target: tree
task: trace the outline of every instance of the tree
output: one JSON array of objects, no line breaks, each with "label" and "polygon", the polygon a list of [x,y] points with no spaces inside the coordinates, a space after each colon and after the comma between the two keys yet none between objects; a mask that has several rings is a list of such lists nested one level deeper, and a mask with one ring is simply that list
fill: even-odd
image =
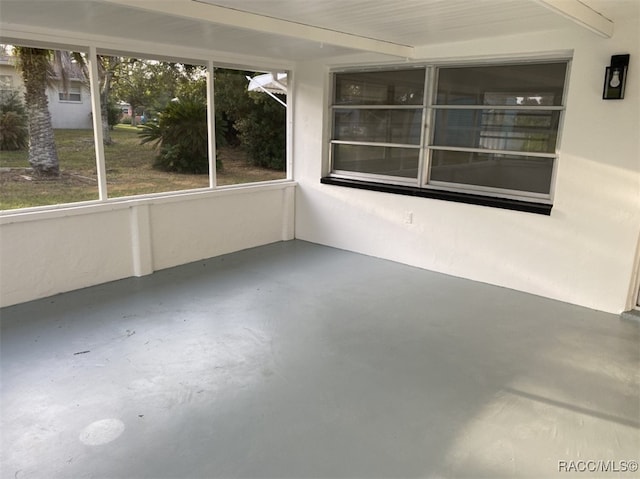
[{"label": "tree", "polygon": [[112,83],[123,63],[121,57],[112,56],[98,55],[98,71],[100,86],[100,95],[101,113],[103,137],[103,144],[108,145],[112,144],[111,131],[109,118],[109,114],[112,103],[110,99],[112,87]]},{"label": "tree", "polygon": [[247,71],[242,71],[217,68],[215,71],[215,90],[214,94],[216,113],[220,112],[221,115],[229,125],[227,141],[230,145],[237,146],[240,144],[239,133],[236,126],[236,122],[242,118],[250,111],[252,102],[247,91],[247,83],[246,76],[254,73]]},{"label": "tree", "polygon": [[145,62],[133,58],[129,59],[124,59],[116,77],[114,77],[113,86],[114,95],[119,99],[128,103],[131,107],[131,125],[136,126],[136,114],[139,108],[145,104],[148,98],[149,84],[151,80]]},{"label": "tree", "polygon": [[220,114],[229,124],[229,143],[239,145],[249,156],[249,161],[254,165],[273,169],[284,170],[286,166],[286,108],[264,93],[247,91],[247,76],[255,76],[256,72],[221,69],[215,69],[215,95],[216,117]]},{"label": "tree", "polygon": [[51,70],[52,50],[24,47],[15,47],[16,56],[23,80],[25,91],[24,95],[29,134],[29,146],[28,161],[37,175],[46,176],[59,176],[59,162],[56,147],[46,91],[48,83],[48,75]]},{"label": "tree", "polygon": [[250,92],[249,96],[252,101],[251,107],[242,117],[236,120],[234,124],[243,149],[248,153],[250,163],[256,166],[284,171],[286,167],[286,108],[264,93]]},{"label": "tree", "polygon": [[63,89],[67,90],[72,75],[86,79],[86,63],[83,56],[79,53],[18,46],[13,46],[18,68],[21,73],[25,89],[24,95],[29,135],[29,147],[28,160],[36,175],[43,176],[59,176],[59,162],[46,91],[52,80],[57,80]]},{"label": "tree", "polygon": [[157,111],[164,109],[171,99],[175,97],[179,74],[176,64],[151,60],[143,60],[132,58],[124,58],[113,78],[113,96],[129,104],[132,112],[131,123],[134,127],[137,123],[136,115],[144,113],[145,109],[151,109]]}]

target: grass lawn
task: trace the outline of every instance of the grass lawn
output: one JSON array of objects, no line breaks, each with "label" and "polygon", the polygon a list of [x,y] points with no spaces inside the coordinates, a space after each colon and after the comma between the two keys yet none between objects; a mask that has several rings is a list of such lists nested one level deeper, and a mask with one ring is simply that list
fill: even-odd
[{"label": "grass lawn", "polygon": [[[60,179],[40,179],[33,176],[29,169],[26,151],[10,152],[0,150],[0,209],[8,209],[66,203],[98,199],[98,188],[93,135],[93,130],[56,130],[55,134],[61,172]],[[152,167],[156,152],[150,145],[140,145],[136,127],[118,124],[112,132],[113,145],[105,146],[105,158],[108,194],[110,198],[149,193],[165,192],[207,187],[209,183],[208,175],[194,175],[163,172]],[[286,178],[285,172],[258,168],[250,165],[242,151],[236,148],[220,148],[217,155],[223,166],[217,173],[217,185],[227,185]]]}]

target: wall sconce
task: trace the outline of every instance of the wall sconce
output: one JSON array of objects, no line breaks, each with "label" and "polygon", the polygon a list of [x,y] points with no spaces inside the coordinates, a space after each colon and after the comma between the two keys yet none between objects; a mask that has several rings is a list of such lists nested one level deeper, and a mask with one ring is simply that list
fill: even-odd
[{"label": "wall sconce", "polygon": [[622,55],[614,55],[611,57],[610,66],[606,67],[603,95],[603,100],[612,100],[623,99],[624,95],[626,80],[626,75],[629,63],[630,54],[624,54]]}]

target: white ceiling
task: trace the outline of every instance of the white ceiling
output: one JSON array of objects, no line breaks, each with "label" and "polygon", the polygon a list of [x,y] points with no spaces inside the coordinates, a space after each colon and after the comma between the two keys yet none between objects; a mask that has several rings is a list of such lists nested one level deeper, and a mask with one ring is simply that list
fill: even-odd
[{"label": "white ceiling", "polygon": [[[87,38],[107,36],[125,39],[133,45],[143,42],[294,61],[348,54],[358,51],[375,51],[403,56],[408,48],[432,44],[527,32],[546,31],[574,25],[571,20],[553,11],[537,0],[0,0],[0,33],[24,29],[69,31]],[[623,20],[630,15],[638,16],[640,0],[580,0],[614,22]],[[579,0],[559,0],[567,3]]]},{"label": "white ceiling", "polygon": [[415,46],[502,34],[516,33],[525,28],[537,28],[548,29],[565,25],[566,21],[531,0],[349,0],[343,1],[265,0],[198,0],[204,3],[227,7],[323,28],[401,44]]}]

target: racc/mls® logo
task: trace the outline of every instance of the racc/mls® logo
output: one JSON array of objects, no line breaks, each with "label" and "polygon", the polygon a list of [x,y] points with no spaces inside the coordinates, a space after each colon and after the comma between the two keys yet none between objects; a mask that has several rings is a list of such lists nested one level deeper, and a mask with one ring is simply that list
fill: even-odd
[{"label": "racc/mls\u00ae logo", "polygon": [[638,460],[560,460],[558,463],[558,472],[565,472],[618,473],[634,472],[638,471]]}]

